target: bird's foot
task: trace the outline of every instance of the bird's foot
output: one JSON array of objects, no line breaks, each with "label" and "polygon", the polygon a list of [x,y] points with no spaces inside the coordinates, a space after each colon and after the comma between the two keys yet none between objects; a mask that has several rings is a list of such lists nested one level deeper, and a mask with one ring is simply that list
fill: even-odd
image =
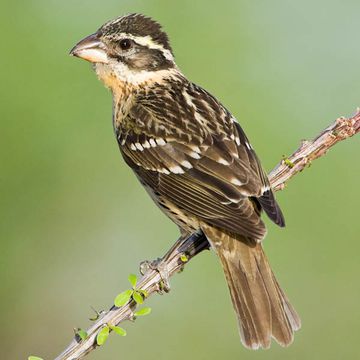
[{"label": "bird's foot", "polygon": [[166,262],[164,261],[160,258],[157,259],[152,261],[148,261],[146,260],[141,262],[140,265],[140,272],[143,276],[147,271],[152,270],[156,270],[159,274],[161,278],[161,280],[158,286],[158,292],[160,293],[165,292],[169,292],[171,287],[170,288],[169,274]]}]

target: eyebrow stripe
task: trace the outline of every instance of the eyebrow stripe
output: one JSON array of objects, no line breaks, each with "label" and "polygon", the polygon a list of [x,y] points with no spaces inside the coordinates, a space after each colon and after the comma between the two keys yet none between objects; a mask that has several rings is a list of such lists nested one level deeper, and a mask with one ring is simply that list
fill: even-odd
[{"label": "eyebrow stripe", "polygon": [[123,39],[128,38],[136,42],[136,43],[140,45],[145,46],[151,49],[160,50],[163,54],[166,59],[170,61],[174,61],[174,58],[170,50],[166,49],[161,45],[155,42],[154,41],[149,35],[145,36],[135,36],[129,33],[122,33],[120,39]]}]

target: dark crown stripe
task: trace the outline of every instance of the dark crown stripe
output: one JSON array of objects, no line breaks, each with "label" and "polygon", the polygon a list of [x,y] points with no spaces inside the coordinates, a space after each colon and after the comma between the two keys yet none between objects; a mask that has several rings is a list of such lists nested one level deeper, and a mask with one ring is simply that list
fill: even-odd
[{"label": "dark crown stripe", "polygon": [[152,19],[141,14],[134,13],[120,17],[108,22],[99,29],[100,32],[105,35],[112,35],[122,33],[128,33],[134,36],[142,36],[140,37],[150,36],[153,41],[161,45],[166,49],[172,51],[167,34],[163,31],[161,25],[157,22]]}]

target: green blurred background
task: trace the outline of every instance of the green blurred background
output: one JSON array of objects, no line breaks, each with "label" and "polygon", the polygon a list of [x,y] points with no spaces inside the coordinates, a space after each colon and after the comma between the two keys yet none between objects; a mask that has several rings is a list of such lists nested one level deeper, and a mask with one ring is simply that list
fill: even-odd
[{"label": "green blurred background", "polygon": [[[111,123],[111,96],[98,81],[87,63],[68,56],[68,51],[78,40],[94,31],[105,21],[128,12],[142,12],[160,21],[170,36],[178,64],[187,76],[217,96],[241,122],[267,169],[271,169],[283,155],[288,154],[298,146],[300,139],[312,137],[340,115],[350,115],[360,103],[359,1],[279,1],[166,1],[21,0],[0,2],[1,49],[0,116],[0,209],[1,359],[25,359],[31,353],[50,360],[71,341],[73,326],[88,327],[91,305],[99,309],[107,308],[116,294],[127,287],[127,274],[137,271],[140,260],[155,258],[163,253],[178,236],[177,228],[156,208],[120,158]],[[303,327],[290,348],[282,349],[275,343],[269,351],[250,352],[240,345],[235,318],[222,272],[213,253],[207,252],[195,259],[183,272],[172,279],[172,292],[165,297],[155,296],[148,301],[154,313],[132,324],[124,323],[129,335],[125,338],[112,337],[104,347],[90,355],[88,359],[288,359],[355,359],[359,354],[359,221],[358,217],[360,164],[355,158],[360,149],[359,137],[340,144],[325,157],[294,179],[278,197],[286,216],[287,227],[284,231],[270,224],[265,246],[279,280],[302,317]]]}]

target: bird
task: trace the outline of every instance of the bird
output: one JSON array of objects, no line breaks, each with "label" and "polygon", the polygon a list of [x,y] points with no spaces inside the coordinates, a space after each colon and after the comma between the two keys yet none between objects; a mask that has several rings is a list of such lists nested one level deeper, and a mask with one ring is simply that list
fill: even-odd
[{"label": "bird", "polygon": [[230,296],[237,316],[241,342],[249,349],[269,348],[273,338],[282,346],[287,346],[293,342],[294,332],[301,327],[300,318],[279,285],[272,271],[262,246],[262,241],[268,231],[261,217],[264,212],[276,224],[281,227],[285,226],[284,216],[274,196],[268,177],[243,129],[233,115],[209,92],[187,79],[176,64],[168,36],[158,22],[142,14],[134,13],[122,16],[107,22],[94,33],[79,41],[69,53],[91,63],[98,77],[111,92],[113,99],[113,126],[119,148],[123,158],[156,204],[179,228],[181,237],[185,238],[199,231],[203,233],[220,260],[230,292]]}]

